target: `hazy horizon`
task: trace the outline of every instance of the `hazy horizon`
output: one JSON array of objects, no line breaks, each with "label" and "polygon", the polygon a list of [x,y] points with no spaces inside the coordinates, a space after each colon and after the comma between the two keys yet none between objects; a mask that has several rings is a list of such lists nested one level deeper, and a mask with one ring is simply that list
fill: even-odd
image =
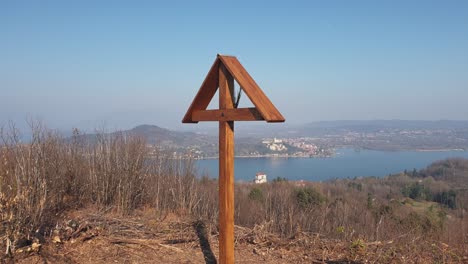
[{"label": "hazy horizon", "polygon": [[[235,55],[286,118],[286,126],[323,120],[466,120],[468,111],[468,19],[468,2],[402,1],[379,3],[371,1],[311,3],[304,1],[286,3],[238,1],[234,4],[214,2],[178,3],[152,3],[82,2],[67,3],[59,1],[29,3],[15,2],[0,2],[0,91],[3,99],[0,105],[0,125],[11,121],[22,125],[27,118],[41,119],[51,128],[68,130],[74,127],[89,129],[103,126],[120,129],[128,129],[141,124],[150,124],[177,130],[197,130],[216,126],[216,124],[182,125],[181,120],[207,73],[217,53]],[[245,95],[240,104],[249,105]],[[239,126],[267,126],[261,123]]]},{"label": "hazy horizon", "polygon": [[[218,133],[218,122],[200,122],[196,124],[191,124],[173,127],[167,126],[156,122],[152,123],[143,123],[126,126],[113,125],[108,122],[103,121],[94,123],[87,126],[54,127],[42,119],[30,119],[17,122],[10,120],[0,123],[0,127],[9,130],[11,123],[24,135],[29,136],[31,122],[35,123],[39,122],[47,128],[58,131],[66,136],[70,135],[75,127],[83,133],[110,132],[130,130],[139,126],[155,126],[177,132],[190,132],[205,133],[214,135]],[[402,126],[398,128],[404,128],[404,125],[416,125],[421,122],[427,125],[427,121],[435,124],[440,122],[451,125],[457,124],[468,128],[468,120],[450,120],[446,119],[432,120],[414,120],[392,119],[383,119],[353,120],[322,120],[299,123],[279,123],[253,122],[236,122],[235,126],[236,130],[241,132],[238,136],[242,137],[249,136],[249,133],[270,130],[283,132],[300,128],[301,129],[307,128],[308,125],[312,125],[321,124],[327,126],[323,123],[333,123],[339,126],[355,125],[360,123],[376,125],[388,125],[393,124]],[[445,128],[450,128],[445,126]]]}]

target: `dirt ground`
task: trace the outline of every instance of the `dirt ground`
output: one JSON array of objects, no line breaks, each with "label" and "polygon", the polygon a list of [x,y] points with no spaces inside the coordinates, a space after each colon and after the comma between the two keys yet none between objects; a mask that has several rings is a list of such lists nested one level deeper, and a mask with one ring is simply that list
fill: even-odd
[{"label": "dirt ground", "polygon": [[[121,217],[109,214],[97,213],[91,210],[83,210],[66,214],[53,231],[43,237],[32,239],[30,245],[15,249],[14,257],[4,257],[2,263],[215,263],[218,255],[218,234],[214,226],[208,226],[200,221],[186,221],[174,216],[168,216],[161,220],[155,220],[154,214],[146,212],[132,217]],[[332,264],[343,263],[433,263],[440,260],[444,263],[468,263],[468,258],[455,255],[443,245],[437,245],[427,254],[423,252],[410,256],[406,253],[415,250],[411,245],[394,247],[394,241],[378,242],[327,240],[317,235],[299,233],[294,238],[282,239],[263,231],[264,225],[250,229],[236,226],[235,263],[328,263]]]}]

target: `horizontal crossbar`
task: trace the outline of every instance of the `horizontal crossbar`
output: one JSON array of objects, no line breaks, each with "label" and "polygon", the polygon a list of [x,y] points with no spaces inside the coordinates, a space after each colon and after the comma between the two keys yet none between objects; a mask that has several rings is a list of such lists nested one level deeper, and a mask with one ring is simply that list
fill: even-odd
[{"label": "horizontal crossbar", "polygon": [[212,110],[197,110],[193,112],[192,116],[192,120],[196,122],[201,121],[259,121],[264,119],[256,108],[234,108],[236,109]]}]

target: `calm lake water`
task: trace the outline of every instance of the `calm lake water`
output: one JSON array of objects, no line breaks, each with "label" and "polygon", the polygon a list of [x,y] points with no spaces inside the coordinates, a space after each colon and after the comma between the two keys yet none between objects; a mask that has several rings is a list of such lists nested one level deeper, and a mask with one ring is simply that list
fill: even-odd
[{"label": "calm lake water", "polygon": [[[433,152],[401,151],[395,152],[364,150],[358,151],[350,149],[339,149],[336,156],[332,158],[235,158],[235,181],[251,181],[257,172],[265,172],[269,180],[279,177],[284,177],[290,180],[299,180],[320,181],[337,178],[351,178],[361,176],[376,176],[380,177],[390,174],[401,172],[405,170],[411,171],[415,168],[419,170],[427,166],[435,161],[451,157],[459,157],[468,158],[468,151],[437,151]],[[197,161],[198,171],[199,175],[208,175],[212,178],[218,177],[218,159],[212,159],[210,160],[201,160]]]}]

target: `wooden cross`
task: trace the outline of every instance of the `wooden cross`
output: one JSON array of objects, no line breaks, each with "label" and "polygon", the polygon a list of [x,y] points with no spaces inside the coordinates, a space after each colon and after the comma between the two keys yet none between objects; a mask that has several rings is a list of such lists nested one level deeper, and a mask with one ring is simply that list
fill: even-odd
[{"label": "wooden cross", "polygon": [[[221,264],[234,263],[234,121],[253,121],[264,120],[268,122],[285,122],[284,118],[237,59],[236,57],[220,55],[218,54],[216,59],[184,117],[182,123],[197,123],[200,121],[219,121],[219,231],[219,260]],[[254,108],[237,108],[237,104],[234,93],[234,80],[238,83],[241,88],[255,106]],[[206,110],[217,90],[219,86],[219,109],[213,110]]]}]

